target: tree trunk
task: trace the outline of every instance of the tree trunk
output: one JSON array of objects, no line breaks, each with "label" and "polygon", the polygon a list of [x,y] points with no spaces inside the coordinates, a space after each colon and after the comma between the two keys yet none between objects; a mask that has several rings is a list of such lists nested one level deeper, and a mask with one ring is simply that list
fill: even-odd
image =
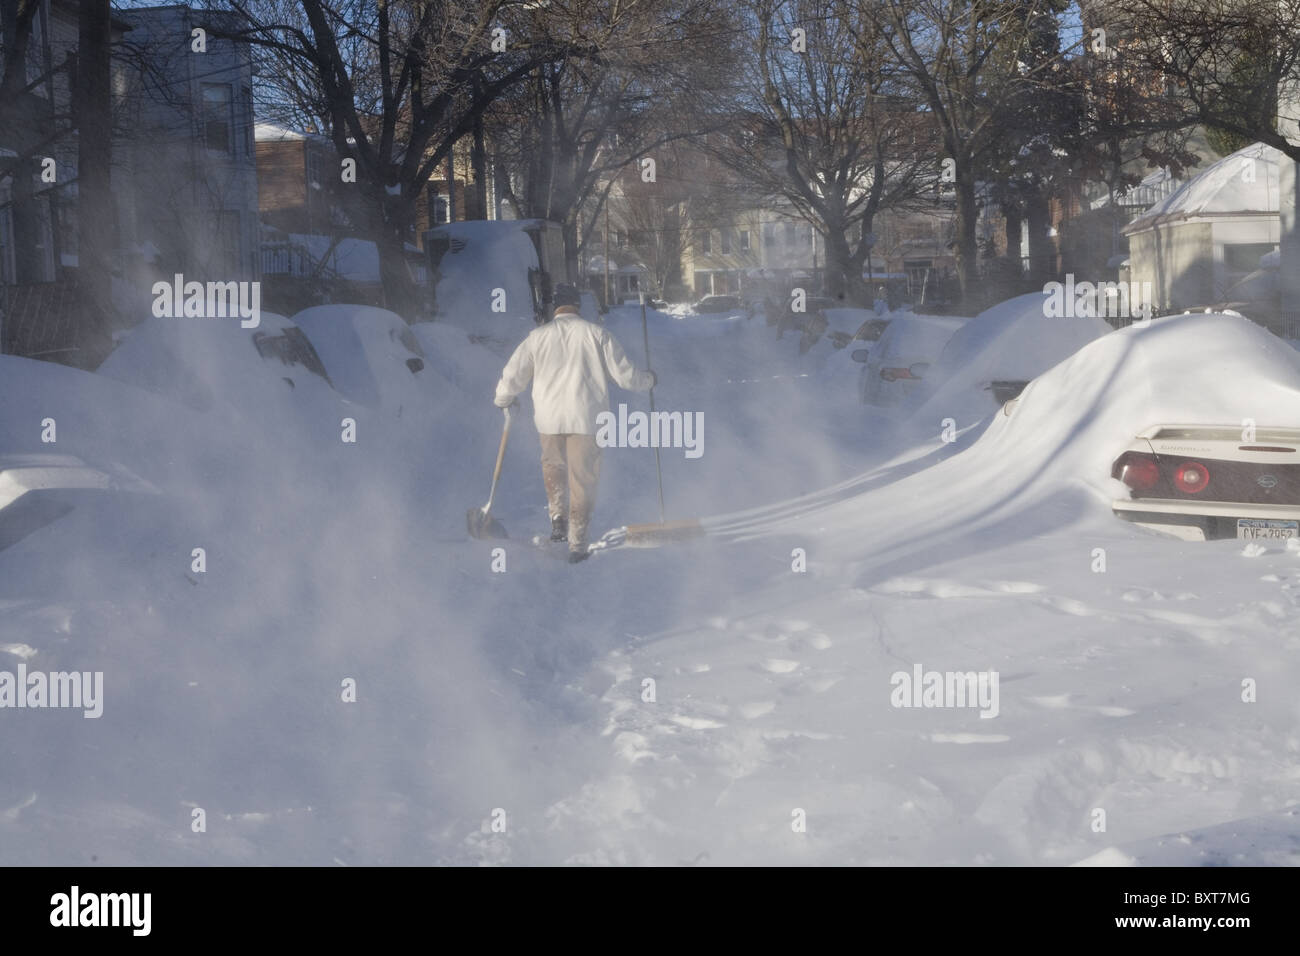
[{"label": "tree trunk", "polygon": [[855,252],[842,231],[832,231],[825,240],[826,264],[826,292],[829,297],[841,300],[847,305],[861,305],[866,301],[867,287],[862,275],[866,252],[864,244]]},{"label": "tree trunk", "polygon": [[410,219],[409,211],[397,201],[403,197],[385,196],[380,205],[380,221],[376,223],[373,232],[377,242],[380,275],[385,307],[401,316],[409,322],[415,319],[419,303],[416,298],[414,285],[407,265],[405,248],[408,232],[407,225]]},{"label": "tree trunk", "polygon": [[[79,0],[79,46],[75,79],[75,120],[78,132],[78,273],[83,305],[82,320],[85,325],[78,337],[86,345],[108,337],[106,304],[111,302],[113,253],[116,234],[115,210],[110,180],[112,135],[110,48],[111,29],[109,0]],[[86,359],[93,368],[103,357],[86,355]]]},{"label": "tree trunk", "polygon": [[481,114],[474,122],[471,153],[472,174],[474,179],[475,217],[479,219],[488,219],[487,201],[488,191],[488,182],[483,120]]},{"label": "tree trunk", "polygon": [[1019,264],[1020,260],[1021,225],[1022,220],[1019,208],[1009,203],[1003,206],[1003,211],[1005,219],[1005,234],[1006,256]]},{"label": "tree trunk", "polygon": [[565,263],[565,280],[572,284],[577,284],[579,273],[579,255],[577,225],[577,213],[576,211],[561,224],[564,247]]},{"label": "tree trunk", "polygon": [[976,192],[974,179],[968,170],[959,170],[954,184],[957,197],[956,222],[956,262],[963,306],[968,307],[975,305],[979,279],[978,264],[978,247],[976,232],[978,214]]}]

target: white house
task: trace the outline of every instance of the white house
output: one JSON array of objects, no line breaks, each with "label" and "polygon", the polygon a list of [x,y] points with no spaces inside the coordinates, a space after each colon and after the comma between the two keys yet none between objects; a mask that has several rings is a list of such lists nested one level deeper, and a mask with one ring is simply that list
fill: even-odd
[{"label": "white house", "polygon": [[1280,190],[1279,172],[1285,157],[1277,150],[1258,142],[1235,152],[1206,168],[1122,228],[1130,243],[1130,282],[1150,282],[1157,311],[1199,307],[1223,301],[1230,288],[1259,267],[1260,257],[1278,249],[1280,238],[1279,202]]}]

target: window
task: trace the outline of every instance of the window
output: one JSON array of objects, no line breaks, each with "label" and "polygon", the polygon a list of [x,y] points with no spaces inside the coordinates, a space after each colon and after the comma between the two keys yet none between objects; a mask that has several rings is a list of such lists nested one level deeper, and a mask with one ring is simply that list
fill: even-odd
[{"label": "window", "polygon": [[[304,154],[305,170],[308,189],[312,191],[323,188],[322,161],[321,153],[312,142],[308,141],[304,143]],[[309,200],[313,192],[308,192]]]},{"label": "window", "polygon": [[731,233],[730,229],[724,227],[721,231],[721,250],[722,254],[730,254],[732,250]]},{"label": "window", "polygon": [[795,244],[795,224],[791,222],[786,222],[784,225],[784,242],[786,246],[791,246]]},{"label": "window", "polygon": [[201,88],[202,104],[202,133],[205,145],[208,150],[229,154],[232,150],[232,93],[230,84],[214,84],[204,83]]},{"label": "window", "polygon": [[441,224],[449,222],[448,211],[448,203],[446,197],[435,196],[433,202],[433,214],[432,218],[434,224]]},{"label": "window", "polygon": [[1275,251],[1277,246],[1271,243],[1251,243],[1249,244],[1225,244],[1223,248],[1224,264],[1227,270],[1234,273],[1249,273],[1260,269],[1259,260],[1262,255]]},{"label": "window", "polygon": [[699,252],[704,255],[711,255],[711,231],[707,230],[701,230],[698,236],[697,242]]},{"label": "window", "polygon": [[616,230],[615,233],[616,247],[622,249],[626,247],[628,237],[626,232],[622,230]]},{"label": "window", "polygon": [[749,252],[751,248],[750,234],[749,230],[739,230],[739,247],[742,252]]}]

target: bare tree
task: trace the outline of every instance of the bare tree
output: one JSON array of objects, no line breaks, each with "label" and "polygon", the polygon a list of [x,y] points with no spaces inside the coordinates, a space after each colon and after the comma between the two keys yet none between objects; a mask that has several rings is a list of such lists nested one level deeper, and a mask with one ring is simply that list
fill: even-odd
[{"label": "bare tree", "polygon": [[1156,83],[1143,88],[1146,103],[1160,106],[1132,124],[1136,129],[1157,131],[1184,128],[1198,123],[1205,125],[1222,149],[1230,150],[1259,140],[1300,162],[1300,143],[1285,135],[1300,124],[1300,98],[1285,95],[1300,86],[1300,0],[1271,0],[1265,4],[1248,0],[1199,0],[1195,3],[1170,3],[1165,0],[1106,0],[1096,5],[1095,14],[1100,25],[1119,39],[1116,55]]},{"label": "bare tree", "polygon": [[1040,47],[1044,30],[1056,30],[1056,16],[1068,6],[1068,0],[968,0],[952,3],[935,0],[856,0],[858,10],[878,24],[884,44],[924,105],[938,135],[942,155],[933,159],[948,164],[956,197],[956,253],[963,298],[972,295],[979,275],[977,233],[979,181],[998,157],[1023,145],[1007,138],[1013,119],[1027,98],[1058,81],[1065,50],[1043,56]]},{"label": "bare tree", "polygon": [[556,52],[546,40],[494,33],[504,12],[523,3],[518,0],[450,0],[441,3],[407,0],[231,0],[230,5],[247,23],[231,35],[251,42],[287,68],[277,83],[280,97],[304,116],[312,115],[331,137],[340,156],[355,163],[356,186],[368,215],[369,234],[377,241],[386,303],[398,312],[414,309],[413,282],[406,260],[406,244],[412,240],[418,204],[426,184],[491,103]]},{"label": "bare tree", "polygon": [[496,162],[507,172],[501,181],[503,195],[521,217],[548,219],[563,226],[568,278],[576,281],[580,260],[618,175],[644,158],[659,160],[655,152],[702,129],[720,84],[724,83],[736,30],[726,28],[728,5],[720,0],[666,0],[654,3],[629,3],[618,0],[561,0],[511,12],[522,31],[550,38],[552,45],[569,53],[537,66],[523,86],[494,106],[490,122]]},{"label": "bare tree", "polygon": [[902,84],[880,25],[850,2],[796,0],[750,0],[745,8],[754,40],[735,124],[716,154],[753,185],[759,194],[791,208],[825,237],[827,293],[861,302],[870,301],[862,271],[873,242],[873,224],[881,210],[906,208],[936,184],[938,171],[929,128]]}]

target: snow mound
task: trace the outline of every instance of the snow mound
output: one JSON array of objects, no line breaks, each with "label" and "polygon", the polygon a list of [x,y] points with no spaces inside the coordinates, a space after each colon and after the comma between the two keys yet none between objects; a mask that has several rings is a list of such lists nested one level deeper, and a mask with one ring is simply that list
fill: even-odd
[{"label": "snow mound", "polygon": [[204,413],[220,405],[260,413],[269,406],[279,407],[291,389],[300,405],[329,390],[323,379],[301,366],[288,366],[272,357],[260,357],[254,340],[281,335],[294,324],[278,314],[262,312],[257,330],[243,329],[237,320],[150,317],[130,331],[97,370],[97,374],[172,398]]},{"label": "snow mound", "polygon": [[1204,313],[1157,319],[1146,328],[1130,327],[1097,340],[1028,386],[1010,416],[1003,416],[969,452],[993,465],[1000,457],[1013,465],[1007,470],[1047,491],[1073,480],[1083,481],[1107,500],[1118,487],[1109,476],[1112,459],[1139,430],[1161,422],[1224,424],[1240,428],[1247,418],[1261,425],[1300,425],[1300,353],[1257,324],[1235,314]]},{"label": "snow mound", "polygon": [[[435,301],[437,318],[485,339],[502,352],[513,348],[535,327],[532,292],[527,271],[539,267],[536,250],[531,239],[523,229],[525,222],[480,221],[448,224],[438,227],[434,235],[449,237],[450,247],[439,263],[435,278]],[[504,306],[504,311],[493,312],[494,300]],[[504,302],[496,294],[497,289],[504,290]]]},{"label": "snow mound", "polygon": [[936,428],[942,419],[952,417],[962,428],[997,410],[998,404],[987,386],[993,381],[1026,381],[1034,379],[1091,342],[1113,331],[1103,319],[1089,316],[1063,318],[1046,316],[1045,293],[1034,292],[1005,301],[983,312],[957,330],[947,342],[936,365],[925,377],[933,391],[914,416],[916,420]]},{"label": "snow mound", "polygon": [[977,539],[986,547],[1044,530],[1033,522],[1059,527],[1109,514],[1110,501],[1124,489],[1109,476],[1112,461],[1141,429],[1163,422],[1241,425],[1245,418],[1263,425],[1300,425],[1300,353],[1258,325],[1238,315],[1205,313],[1156,319],[1146,329],[1133,326],[1099,338],[1031,383],[1009,415],[996,415],[979,440],[965,450],[894,483],[818,505],[814,495],[799,509],[786,503],[746,514],[743,520],[709,519],[714,526],[726,525],[732,535],[807,533],[810,528],[827,528],[820,550],[825,560],[856,558],[884,565],[902,553],[929,546],[950,547],[956,538]]},{"label": "snow mound", "polygon": [[482,401],[489,401],[493,395],[493,387],[500,375],[503,364],[502,359],[483,344],[473,341],[466,329],[443,322],[422,322],[412,326],[412,332],[423,349],[426,362],[441,375],[468,395]]}]

